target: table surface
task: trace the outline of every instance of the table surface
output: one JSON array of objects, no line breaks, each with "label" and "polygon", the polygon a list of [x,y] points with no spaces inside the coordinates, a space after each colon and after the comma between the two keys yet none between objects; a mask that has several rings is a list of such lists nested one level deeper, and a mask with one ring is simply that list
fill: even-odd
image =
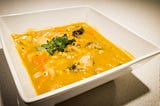
[{"label": "table surface", "polygon": [[[49,9],[62,7],[66,7],[80,5],[90,5],[100,10],[107,16],[116,22],[128,28],[128,29],[137,33],[143,38],[156,45],[160,48],[160,2],[156,1],[136,1],[127,0],[129,1],[99,0],[9,0],[0,0],[0,15],[12,14],[22,12],[37,10]],[[88,106],[117,106],[121,105],[132,106],[160,106],[160,56],[157,56],[139,68],[127,74],[116,79],[91,90],[82,94],[65,101],[61,103],[57,104],[57,106]],[[7,106],[27,106],[31,105],[32,106],[36,105],[41,106],[53,106],[52,100],[47,101],[35,104],[25,104],[19,96],[11,75],[8,65],[5,58],[1,44],[0,45],[0,105]]]}]

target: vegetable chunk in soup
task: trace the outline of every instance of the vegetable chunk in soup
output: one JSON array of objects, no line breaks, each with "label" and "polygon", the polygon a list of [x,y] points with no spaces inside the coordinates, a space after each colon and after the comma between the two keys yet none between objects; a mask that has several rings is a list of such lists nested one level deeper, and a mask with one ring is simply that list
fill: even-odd
[{"label": "vegetable chunk in soup", "polygon": [[76,23],[64,26],[34,31],[36,30],[30,30],[23,34],[12,34],[12,38],[14,39],[15,45],[18,51],[23,63],[27,70],[31,79],[36,92],[38,95],[64,86],[72,83],[89,77],[105,71],[125,63],[132,60],[133,56],[127,52],[119,48],[112,43],[90,26],[86,23],[82,22],[80,23]]}]

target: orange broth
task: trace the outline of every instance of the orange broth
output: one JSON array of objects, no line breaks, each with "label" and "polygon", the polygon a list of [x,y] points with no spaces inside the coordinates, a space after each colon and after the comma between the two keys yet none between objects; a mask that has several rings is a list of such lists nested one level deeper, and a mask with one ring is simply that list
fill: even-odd
[{"label": "orange broth", "polygon": [[[15,45],[18,51],[23,63],[27,70],[31,79],[33,85],[37,94],[37,95],[53,90],[57,89],[64,86],[100,73],[130,61],[134,58],[131,54],[121,49],[105,38],[103,36],[90,26],[86,23],[82,22],[63,26],[41,30],[36,31],[34,30],[30,30],[23,34],[12,34],[12,38],[14,39]],[[46,49],[38,50],[35,48],[43,44],[46,44],[47,40],[50,41],[55,37],[60,37],[66,34],[69,39],[73,39],[76,41],[70,44],[65,47],[64,51],[60,51],[56,50],[53,55],[49,54]],[[73,35],[73,31],[78,31],[78,29],[83,29],[83,33],[75,33],[78,35]]]}]

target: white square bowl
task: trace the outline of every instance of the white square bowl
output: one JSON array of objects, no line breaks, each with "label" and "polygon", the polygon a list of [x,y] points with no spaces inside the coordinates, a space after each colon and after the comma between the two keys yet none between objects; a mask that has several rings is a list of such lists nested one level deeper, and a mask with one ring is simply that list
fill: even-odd
[{"label": "white square bowl", "polygon": [[[149,60],[160,53],[160,49],[147,41],[140,37],[136,34],[128,30],[117,23],[114,22],[110,19],[105,16],[100,12],[92,7],[88,6],[76,6],[78,7],[73,7],[50,10],[32,12],[8,15],[0,17],[0,27],[2,35],[1,34],[2,45],[8,64],[19,93],[23,100],[28,103],[51,97],[52,97],[54,103],[58,103],[79,94],[100,85],[116,78],[132,70],[138,66],[140,66],[145,62]],[[99,74],[74,83],[63,87],[56,90],[45,93],[37,96],[32,85],[31,81],[26,69],[21,62],[20,56],[19,56],[14,44],[13,40],[10,33],[23,33],[27,28],[42,29],[48,27],[62,26],[68,24],[75,23],[77,22],[86,22],[90,25],[96,29],[105,37],[120,47],[132,53],[135,57],[135,59],[127,63],[114,68],[108,71]]]}]

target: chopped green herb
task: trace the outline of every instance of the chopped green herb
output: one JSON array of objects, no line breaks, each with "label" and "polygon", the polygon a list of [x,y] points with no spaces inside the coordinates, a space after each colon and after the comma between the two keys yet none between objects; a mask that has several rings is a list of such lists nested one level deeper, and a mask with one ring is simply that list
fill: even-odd
[{"label": "chopped green herb", "polygon": [[37,46],[36,49],[38,51],[44,50],[46,48],[39,46]]},{"label": "chopped green herb", "polygon": [[61,37],[56,37],[58,36],[55,37],[51,39],[53,40],[49,41],[47,39],[47,44],[43,44],[40,46],[36,47],[37,50],[40,51],[44,49],[48,50],[46,51],[51,55],[53,55],[56,50],[63,52],[65,48],[68,44],[73,44],[71,43],[75,42],[75,39],[68,40],[67,34],[65,34]]}]

